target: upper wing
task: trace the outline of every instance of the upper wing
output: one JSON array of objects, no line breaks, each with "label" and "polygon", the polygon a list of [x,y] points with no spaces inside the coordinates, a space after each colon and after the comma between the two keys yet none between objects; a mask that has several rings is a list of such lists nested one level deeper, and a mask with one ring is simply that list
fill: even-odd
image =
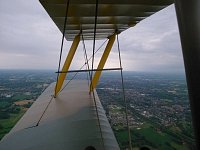
[{"label": "upper wing", "polygon": [[[166,7],[174,2],[174,0],[98,0],[97,28],[96,33],[96,39],[103,39],[108,37],[117,31],[121,32],[135,25],[142,20],[153,14]],[[93,39],[94,35],[95,14],[96,4],[96,0],[70,0],[69,5],[65,35],[66,40],[73,40],[75,36],[81,32],[81,29],[85,40]],[[63,33],[64,22],[66,13],[67,0],[39,0],[48,13],[60,30]]]}]

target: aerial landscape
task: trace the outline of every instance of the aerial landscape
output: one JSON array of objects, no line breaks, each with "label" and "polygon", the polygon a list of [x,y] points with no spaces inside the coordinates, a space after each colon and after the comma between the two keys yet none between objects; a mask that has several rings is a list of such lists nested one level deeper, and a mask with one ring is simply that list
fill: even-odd
[{"label": "aerial landscape", "polygon": [[[17,0],[12,1],[2,0],[0,4],[0,113],[0,149],[56,149],[78,149],[92,150],[96,149],[131,150],[195,150],[200,149],[200,100],[200,54],[200,27],[199,11],[200,5],[198,0],[185,1],[177,0],[143,0],[139,1],[121,0],[41,0]],[[65,88],[68,84],[72,88]],[[89,80],[87,81],[74,81],[75,80]]]},{"label": "aerial landscape", "polygon": [[[184,74],[149,73],[135,72],[124,72],[125,94],[128,105],[128,113],[129,123],[131,130],[131,135],[132,145],[134,149],[144,146],[154,150],[160,149],[175,150],[175,149],[182,150],[189,150],[195,148],[195,144],[193,130],[191,120],[191,115],[185,78]],[[42,92],[47,88],[50,83],[55,82],[56,77],[54,71],[18,70],[0,70],[0,84],[0,138],[3,138],[10,130]],[[105,110],[110,123],[121,149],[126,149],[128,144],[128,137],[127,130],[124,107],[125,105],[122,96],[122,91],[120,73],[118,72],[105,72],[102,77],[97,88],[97,92],[100,99]],[[80,74],[74,79],[86,79],[86,74]],[[73,76],[71,75],[69,79]]]}]

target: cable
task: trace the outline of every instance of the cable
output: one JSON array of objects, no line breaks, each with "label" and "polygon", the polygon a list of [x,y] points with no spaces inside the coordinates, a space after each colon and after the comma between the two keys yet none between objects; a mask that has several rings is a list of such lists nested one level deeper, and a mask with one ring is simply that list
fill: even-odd
[{"label": "cable", "polygon": [[[93,45],[93,49],[92,60],[92,69],[93,71],[94,64],[94,56],[95,48],[96,42],[95,44],[96,40],[96,31],[97,21],[98,7],[98,0],[96,0],[95,14],[95,18],[94,31]],[[93,72],[92,70],[91,73],[91,77],[90,75],[91,81],[92,81]],[[91,82],[91,87],[92,85],[92,84]]]},{"label": "cable", "polygon": [[[90,70],[90,69],[88,61],[87,52],[85,44],[84,39],[83,33],[81,31],[82,39],[83,47],[85,58],[85,64],[87,64],[86,69]],[[88,71],[88,75],[86,72],[87,75],[88,85],[89,87],[89,85],[90,71]]]},{"label": "cable", "polygon": [[[59,60],[58,71],[59,72],[60,71],[60,67],[62,56],[63,47],[64,43],[64,39],[66,28],[67,18],[69,17],[67,17],[69,6],[69,1],[71,0],[68,0],[67,3],[65,15],[64,25],[62,38],[61,47]],[[57,85],[59,76],[60,75],[58,72],[57,76],[57,80],[55,89],[57,89]]]},{"label": "cable", "polygon": [[40,122],[48,108],[54,97],[52,96],[46,107],[38,121],[36,125],[37,126],[38,126]]},{"label": "cable", "polygon": [[[96,42],[95,44],[96,38],[96,31],[97,23],[98,7],[98,0],[96,0],[95,16],[95,20],[94,31],[93,48],[92,63],[92,69],[93,71],[94,67],[94,58],[95,48]],[[97,116],[98,123],[100,131],[102,143],[103,145],[104,150],[105,148],[103,137],[101,126],[99,116],[97,105],[96,99],[95,96],[94,90],[92,90],[93,98],[95,106],[95,108]],[[92,80],[93,76],[93,72],[92,70],[91,73],[90,80],[91,80],[90,89],[93,89],[93,85]]]},{"label": "cable", "polygon": [[[104,69],[96,69],[90,70],[92,69],[88,70],[89,69],[81,70],[76,70],[62,71],[58,73],[69,73],[80,72],[84,72],[97,71],[109,71],[113,70],[111,71],[116,70],[120,70],[123,68],[106,68]],[[57,72],[56,71],[56,73],[57,73]]]},{"label": "cable", "polygon": [[[127,102],[125,96],[124,84],[123,73],[121,69],[121,78],[122,86],[123,98],[125,105],[125,111],[126,117],[126,121],[128,132],[129,146],[130,150],[132,150],[131,136],[129,124],[128,115]],[[117,35],[117,42],[118,48],[119,58],[120,68],[122,68],[121,56],[120,51],[120,47],[119,43],[118,34]]]},{"label": "cable", "polygon": [[[82,33],[82,38],[84,50],[85,58],[85,64],[87,64],[88,72],[90,79],[91,87],[92,85],[92,75],[91,75],[89,70],[90,70],[88,61],[86,48],[85,46],[83,34]],[[99,128],[100,128],[101,138],[104,149],[105,149],[103,138],[102,131],[100,124],[99,113],[98,115],[97,105],[94,92],[93,90],[93,97],[95,104],[95,108],[98,120]],[[93,72],[94,55],[95,53],[95,42],[94,43],[93,41],[93,48],[92,63],[92,68],[91,72]],[[97,12],[98,6],[97,4],[96,6],[96,13],[95,18],[96,16],[95,21],[97,17]],[[95,41],[96,31],[95,33],[94,36],[94,42]],[[96,20],[95,22],[95,30],[96,30]],[[97,3],[98,4],[98,0]]]},{"label": "cable", "polygon": [[[70,79],[60,91],[59,93],[63,91],[67,86],[67,84],[68,86],[70,82],[77,76],[78,72],[76,73],[75,73],[73,77]],[[108,40],[109,39],[106,39],[95,52],[95,54],[99,51]],[[79,70],[83,69],[83,68],[86,64],[86,63],[82,65]],[[88,62],[92,59],[92,55],[88,60]],[[89,78],[90,78],[90,77],[89,76]]]}]

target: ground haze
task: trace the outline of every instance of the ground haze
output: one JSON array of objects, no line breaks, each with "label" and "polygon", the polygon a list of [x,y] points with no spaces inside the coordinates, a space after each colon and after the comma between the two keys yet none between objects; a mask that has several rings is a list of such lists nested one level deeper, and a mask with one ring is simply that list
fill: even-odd
[{"label": "ground haze", "polygon": [[[149,73],[133,72],[124,72],[125,94],[128,105],[128,113],[132,139],[132,145],[134,149],[138,149],[139,147],[146,146],[152,149],[164,149],[171,150],[176,149],[185,150],[194,148],[194,137],[191,119],[191,113],[189,105],[187,88],[184,74]],[[56,74],[52,71],[4,70],[0,70],[0,138],[2,138],[15,124],[37,98],[48,85],[56,80]],[[105,110],[121,149],[125,149],[128,145],[127,130],[122,89],[120,72],[116,71],[117,72],[107,72],[103,74],[97,88],[97,91]],[[87,79],[87,74],[81,73],[74,79]],[[67,77],[70,79],[74,74],[71,74]]]}]

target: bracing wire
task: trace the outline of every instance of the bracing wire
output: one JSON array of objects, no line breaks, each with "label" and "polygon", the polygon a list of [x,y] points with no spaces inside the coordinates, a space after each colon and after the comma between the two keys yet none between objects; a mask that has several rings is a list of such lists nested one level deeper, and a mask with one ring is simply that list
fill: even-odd
[{"label": "bracing wire", "polygon": [[[67,86],[67,84],[68,86],[70,82],[77,76],[78,72],[76,72],[72,77],[65,85],[60,91],[59,93],[63,91]],[[107,38],[99,47],[95,52],[95,54],[103,47],[108,40]],[[82,70],[83,68],[86,64],[85,62],[80,68],[79,70]],[[92,59],[92,55],[88,60],[87,62],[90,63],[88,62]],[[89,78],[90,78],[90,77],[89,76]]]},{"label": "bracing wire", "polygon": [[[66,29],[67,17],[68,19],[67,14],[68,16],[69,2],[71,0],[68,0],[67,3],[65,15],[64,25],[62,37],[61,47],[59,60],[58,71],[59,73],[60,69],[60,68],[62,56],[63,47],[64,43],[64,38]],[[57,89],[57,85],[59,76],[60,75],[58,72],[57,76],[57,80],[55,89]]]},{"label": "bracing wire", "polygon": [[[98,0],[96,0],[95,14],[95,18],[94,31],[93,47],[92,63],[92,69],[90,77],[91,82],[90,87],[90,89],[93,89],[93,85],[92,80],[93,76],[94,62],[94,58],[95,48],[96,42],[95,44],[96,40],[96,33],[97,23],[98,7]],[[94,90],[92,90],[93,98],[95,106],[96,113],[99,127],[100,131],[101,138],[103,146],[104,150],[105,148],[103,137],[101,126],[99,116],[97,105],[96,99],[95,96]]]},{"label": "bracing wire", "polygon": [[[94,56],[95,48],[96,42],[95,44],[96,40],[96,30],[97,22],[98,8],[98,0],[96,0],[95,14],[95,18],[94,31],[93,45],[92,61],[92,69],[93,70],[94,66]],[[93,73],[94,72],[92,71],[91,72],[91,76],[90,77],[91,81],[92,81]],[[92,85],[92,84],[91,82],[91,87]]]},{"label": "bracing wire", "polygon": [[[83,47],[84,54],[85,58],[84,56],[85,59],[86,69],[90,70],[88,59],[87,54],[86,46],[85,45],[83,33],[81,32],[82,39]],[[88,86],[89,86],[90,72],[89,70],[87,74]]]},{"label": "bracing wire", "polygon": [[[130,150],[132,150],[131,136],[129,123],[128,114],[127,103],[125,95],[124,82],[122,69],[121,70],[121,80],[122,86],[123,98],[125,105],[125,107],[126,121],[128,133],[129,145]],[[118,34],[117,35],[117,40],[118,50],[119,58],[120,68],[122,68],[121,54],[120,53],[120,48]]]}]

